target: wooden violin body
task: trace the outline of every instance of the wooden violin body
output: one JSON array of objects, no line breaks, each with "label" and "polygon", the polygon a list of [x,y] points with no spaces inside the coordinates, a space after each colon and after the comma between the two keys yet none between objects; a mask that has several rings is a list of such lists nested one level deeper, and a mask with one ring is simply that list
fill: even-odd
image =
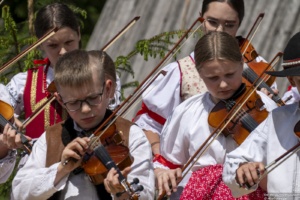
[{"label": "wooden violin body", "polygon": [[[94,141],[90,149],[94,149],[100,144],[104,146],[106,150],[109,154],[112,159],[116,164],[120,170],[122,170],[129,166],[133,163],[133,159],[130,155],[129,150],[125,143],[128,137],[124,135],[128,135],[129,127],[127,130],[125,127],[125,131],[117,130],[117,124],[122,123],[116,120],[116,123],[111,125],[97,140],[99,141]],[[91,154],[87,154],[88,157],[83,159],[82,166],[84,170],[90,177],[94,184],[98,184],[102,183],[108,172],[108,171],[104,164],[95,156],[93,152]],[[127,123],[128,126],[131,126],[132,123],[126,120],[120,118],[119,120],[122,120],[123,123]],[[100,134],[100,130],[99,132],[98,134]]]},{"label": "wooden violin body", "polygon": [[14,111],[13,107],[7,103],[1,100],[0,101],[0,114],[6,119],[10,121],[13,121]]},{"label": "wooden violin body", "polygon": [[[252,131],[267,117],[268,113],[265,109],[262,109],[263,105],[264,105],[262,101],[255,91],[246,101],[242,107],[242,109],[238,111],[236,115],[231,119],[229,123],[226,127],[222,132],[226,137],[230,135],[239,145],[245,140],[251,131]],[[226,123],[226,117],[228,113],[232,108],[243,96],[240,96],[238,99],[228,100],[217,103],[210,113],[208,119],[210,126],[214,127],[218,127],[222,123]],[[254,89],[248,86],[245,91]]]}]

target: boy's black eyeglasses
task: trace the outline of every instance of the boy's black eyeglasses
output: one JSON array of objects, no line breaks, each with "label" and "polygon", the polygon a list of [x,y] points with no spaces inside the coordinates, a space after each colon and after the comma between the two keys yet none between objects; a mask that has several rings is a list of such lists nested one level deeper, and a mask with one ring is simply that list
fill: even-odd
[{"label": "boy's black eyeglasses", "polygon": [[104,89],[105,83],[103,85],[102,91],[101,93],[97,93],[90,96],[82,100],[78,100],[66,102],[63,103],[68,111],[69,111],[73,112],[78,110],[82,107],[82,103],[85,102],[90,106],[94,106],[99,105],[102,101],[102,97]]}]

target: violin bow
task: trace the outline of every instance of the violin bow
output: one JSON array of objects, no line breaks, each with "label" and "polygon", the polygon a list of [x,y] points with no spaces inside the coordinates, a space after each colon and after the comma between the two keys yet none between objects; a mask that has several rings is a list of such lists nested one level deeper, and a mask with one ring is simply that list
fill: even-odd
[{"label": "violin bow", "polygon": [[[161,73],[157,73],[154,77],[152,77],[167,59],[175,50],[179,45],[187,36],[198,22],[200,22],[202,27],[202,22],[205,20],[201,17],[198,17],[193,23],[189,29],[187,30],[173,47],[165,56],[159,63],[148,75],[142,82],[134,91],[134,92],[127,97],[121,104],[118,108],[116,108],[113,112],[98,128],[93,134],[89,137],[91,140],[89,147],[93,146],[97,141],[103,134],[108,128],[109,126],[110,125],[114,123],[118,116],[122,116],[127,110],[127,109],[133,105],[141,95],[154,81],[160,74]],[[98,132],[102,130],[102,133],[97,136],[94,134]],[[109,124],[108,126],[106,125]]]},{"label": "violin bow", "polygon": [[271,172],[284,162],[294,154],[298,152],[300,149],[300,142],[297,142],[299,143],[295,145],[286,152],[284,153],[265,167],[265,171],[266,170],[259,178],[257,182],[257,183],[250,187],[246,187],[249,189],[250,189],[256,185]]},{"label": "violin bow", "polygon": [[137,16],[135,17],[117,34],[100,50],[105,51],[117,40],[135,24],[140,18],[140,16]]},{"label": "violin bow", "polygon": [[12,59],[6,63],[2,66],[0,68],[0,74],[5,70],[12,66],[14,64],[19,60],[25,56],[28,52],[32,50],[38,46],[46,40],[53,36],[58,30],[58,28],[54,27],[56,28],[54,28],[47,32],[44,36],[40,38],[34,43],[28,47]]},{"label": "violin bow", "polygon": [[[57,91],[55,85],[53,81],[49,86],[51,95],[45,102],[32,113],[33,114],[26,119],[25,119],[22,125],[23,128],[26,128],[27,125],[45,109],[45,107],[53,101],[55,100],[55,96],[52,94]],[[136,16],[120,31],[100,50],[105,51],[118,39],[128,30],[141,18],[138,16]]]},{"label": "violin bow", "polygon": [[[257,18],[249,32],[244,41],[242,45],[241,44],[241,49],[245,48],[244,49],[244,51],[242,53],[243,57],[244,55],[245,54],[247,49],[251,43],[252,39],[253,41],[254,36],[256,33],[264,17],[264,13],[260,13]],[[247,45],[245,47],[245,45],[247,41],[249,41]],[[250,38],[249,40],[247,39]]]}]

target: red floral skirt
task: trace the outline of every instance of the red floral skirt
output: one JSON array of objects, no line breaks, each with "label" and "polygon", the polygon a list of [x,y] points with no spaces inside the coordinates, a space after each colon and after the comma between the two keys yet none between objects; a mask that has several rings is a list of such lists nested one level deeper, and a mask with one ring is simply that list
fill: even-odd
[{"label": "red floral skirt", "polygon": [[181,200],[212,200],[210,199],[219,200],[235,200],[233,199],[240,200],[262,200],[266,199],[266,194],[260,187],[254,192],[243,196],[238,198],[234,198],[231,194],[230,190],[225,184],[222,180],[223,165],[214,165],[212,166],[208,166],[200,169],[192,173],[192,175],[184,189],[180,197]]}]

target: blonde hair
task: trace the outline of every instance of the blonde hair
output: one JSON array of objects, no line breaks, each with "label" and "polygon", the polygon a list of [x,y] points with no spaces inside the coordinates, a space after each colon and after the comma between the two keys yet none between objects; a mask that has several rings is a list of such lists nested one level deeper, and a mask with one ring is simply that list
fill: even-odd
[{"label": "blonde hair", "polygon": [[93,74],[97,72],[98,77],[100,81],[105,81],[106,74],[111,77],[112,81],[115,84],[116,77],[114,64],[112,60],[109,55],[102,51],[91,51],[79,50],[75,50],[70,52],[65,53],[62,57],[60,57],[54,69],[55,74],[54,78],[56,86],[71,87],[73,88],[82,86],[84,84],[90,84],[93,80]]}]

